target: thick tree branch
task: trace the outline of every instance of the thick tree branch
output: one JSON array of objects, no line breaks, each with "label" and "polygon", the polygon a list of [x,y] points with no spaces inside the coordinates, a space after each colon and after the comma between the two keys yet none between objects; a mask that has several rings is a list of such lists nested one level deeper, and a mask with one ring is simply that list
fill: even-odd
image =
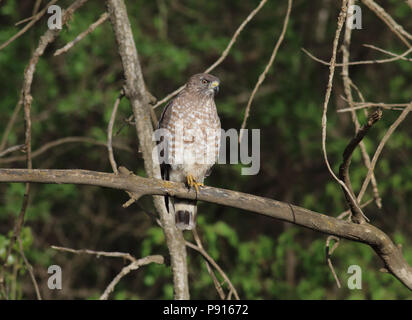
[{"label": "thick tree branch", "polygon": [[412,290],[412,267],[405,261],[400,250],[383,231],[367,223],[361,225],[342,220],[319,213],[287,203],[239,192],[205,186],[200,189],[198,193],[192,190],[188,190],[184,184],[154,179],[143,178],[132,174],[114,174],[83,170],[52,170],[0,169],[0,182],[9,182],[56,183],[92,185],[129,191],[141,196],[146,195],[168,195],[188,199],[196,199],[249,211],[298,225],[315,231],[366,244],[372,247],[384,263],[386,268],[407,287]]},{"label": "thick tree branch", "polygon": [[[155,144],[152,140],[153,134],[153,128],[150,120],[152,115],[152,110],[149,104],[150,98],[145,85],[137,51],[126,8],[123,0],[108,0],[107,2],[109,15],[113,28],[118,47],[119,54],[122,62],[125,79],[125,94],[131,103],[135,120],[135,125],[140,147],[143,155],[145,169],[148,176],[160,179],[160,166],[152,159],[152,152],[155,148]],[[186,252],[186,248],[182,232],[175,227],[174,217],[167,212],[164,202],[162,197],[154,197],[154,204],[159,215],[169,251],[171,256],[171,264],[173,273],[174,287],[174,295],[175,299],[189,299],[188,276]]]}]

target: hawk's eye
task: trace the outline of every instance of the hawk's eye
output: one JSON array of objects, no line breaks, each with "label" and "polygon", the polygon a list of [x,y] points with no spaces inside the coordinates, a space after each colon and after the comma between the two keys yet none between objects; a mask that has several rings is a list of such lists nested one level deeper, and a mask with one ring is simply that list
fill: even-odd
[{"label": "hawk's eye", "polygon": [[202,83],[205,84],[209,83],[208,82],[206,79],[202,79]]}]

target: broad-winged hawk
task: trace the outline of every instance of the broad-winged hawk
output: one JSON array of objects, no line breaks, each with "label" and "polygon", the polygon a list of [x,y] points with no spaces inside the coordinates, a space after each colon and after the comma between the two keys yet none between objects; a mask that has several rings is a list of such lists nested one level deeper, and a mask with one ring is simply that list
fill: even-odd
[{"label": "broad-winged hawk", "polygon": [[[203,186],[204,178],[209,175],[212,167],[217,162],[220,144],[221,128],[220,120],[217,113],[214,97],[219,88],[219,79],[211,74],[194,74],[189,80],[182,91],[172,100],[166,106],[159,121],[159,128],[164,129],[163,140],[163,151],[160,150],[162,179],[177,182],[186,182],[189,187],[193,187],[198,191],[199,186]],[[188,230],[193,229],[196,224],[196,200],[188,200],[175,198],[170,201],[166,196],[166,205],[169,211],[175,214],[176,225],[179,229]]]}]

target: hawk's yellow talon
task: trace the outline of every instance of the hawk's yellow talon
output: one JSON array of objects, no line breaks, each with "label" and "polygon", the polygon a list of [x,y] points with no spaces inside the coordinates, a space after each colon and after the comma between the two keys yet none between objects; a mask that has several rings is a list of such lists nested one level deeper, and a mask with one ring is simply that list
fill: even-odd
[{"label": "hawk's yellow talon", "polygon": [[204,185],[205,184],[201,183],[196,182],[196,181],[192,175],[189,175],[186,177],[187,181],[187,185],[190,187],[188,188],[193,187],[194,187],[197,193],[199,191],[199,187]]}]

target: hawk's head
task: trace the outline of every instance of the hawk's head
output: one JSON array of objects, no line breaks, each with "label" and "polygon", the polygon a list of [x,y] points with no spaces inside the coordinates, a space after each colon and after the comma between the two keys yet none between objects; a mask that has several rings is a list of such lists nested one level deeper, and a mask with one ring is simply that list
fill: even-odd
[{"label": "hawk's head", "polygon": [[188,82],[186,88],[190,91],[195,92],[202,95],[213,96],[218,92],[219,88],[220,80],[216,77],[212,75],[204,73],[199,73],[201,74],[196,74],[191,77]]}]

